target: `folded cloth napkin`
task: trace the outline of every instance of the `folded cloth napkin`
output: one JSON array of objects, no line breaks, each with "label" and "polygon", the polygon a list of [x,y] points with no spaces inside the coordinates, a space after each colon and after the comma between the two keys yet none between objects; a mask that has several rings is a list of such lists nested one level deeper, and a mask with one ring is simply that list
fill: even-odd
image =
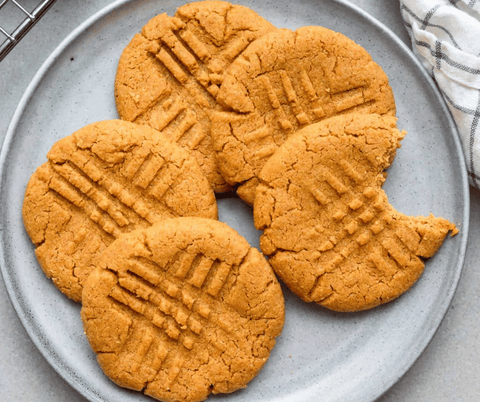
[{"label": "folded cloth napkin", "polygon": [[414,52],[433,77],[443,95],[457,125],[461,138],[471,185],[480,188],[480,33],[480,0],[400,0],[401,13],[406,27],[410,35]]}]

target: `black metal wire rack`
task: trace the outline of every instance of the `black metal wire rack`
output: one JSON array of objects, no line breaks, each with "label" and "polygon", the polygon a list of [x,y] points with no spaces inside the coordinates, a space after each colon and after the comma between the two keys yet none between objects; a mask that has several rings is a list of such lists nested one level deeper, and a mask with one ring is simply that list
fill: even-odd
[{"label": "black metal wire rack", "polygon": [[12,17],[7,21],[0,19],[0,42],[4,36],[4,38],[0,45],[0,63],[5,57],[19,42],[50,8],[54,4],[56,0],[42,0],[32,7],[30,6],[23,5],[17,0],[0,0],[0,18],[3,7],[14,7],[16,12],[18,19],[12,20]]}]

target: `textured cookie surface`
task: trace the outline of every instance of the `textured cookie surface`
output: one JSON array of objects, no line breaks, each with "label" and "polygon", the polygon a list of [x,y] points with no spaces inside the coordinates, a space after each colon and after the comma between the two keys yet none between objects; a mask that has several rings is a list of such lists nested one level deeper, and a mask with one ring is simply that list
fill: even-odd
[{"label": "textured cookie surface", "polygon": [[36,247],[36,256],[42,268],[60,290],[75,301],[81,301],[82,286],[99,254],[122,233],[149,226],[160,219],[183,216],[217,217],[217,209],[214,193],[194,158],[176,144],[170,141],[159,132],[148,127],[118,120],[111,120],[91,124],[57,142],[48,153],[48,161],[36,170],[28,182],[23,205],[23,218],[26,230]]},{"label": "textured cookie surface", "polygon": [[283,327],[284,317],[284,300],[280,286],[271,268],[263,256],[235,231],[221,222],[198,218],[177,218],[160,222],[147,229],[141,229],[122,236],[106,250],[97,269],[91,274],[84,288],[81,314],[86,334],[104,372],[115,382],[124,387],[137,390],[162,401],[202,401],[211,393],[228,393],[244,387],[263,367]]},{"label": "textured cookie surface", "polygon": [[275,28],[268,22],[248,8],[221,1],[204,1],[189,4],[179,7],[174,17],[162,13],[149,21],[124,50],[120,59],[115,80],[115,93],[117,110],[122,119],[148,125],[158,130],[162,130],[185,148],[192,150],[216,193],[230,189],[217,169],[210,132],[210,112],[218,106],[215,99],[225,70],[252,41]]},{"label": "textured cookie surface", "polygon": [[216,112],[212,117],[212,136],[218,157],[217,162],[225,180],[231,184],[243,183],[237,193],[246,201],[252,203],[258,174],[266,161],[285,140],[299,128],[337,114],[356,111],[361,112],[394,115],[395,111],[394,97],[385,73],[371,58],[367,51],[342,34],[320,27],[303,27],[294,32],[284,29],[274,31],[257,40],[235,61],[227,72],[217,97],[220,103],[232,113]]},{"label": "textured cookie surface", "polygon": [[417,216],[411,217],[398,212],[389,204],[386,194],[380,187],[385,179],[383,172],[392,162],[404,134],[397,129],[395,117],[353,114],[334,117],[304,128],[285,142],[265,165],[261,173],[254,204],[254,217],[256,229],[265,229],[259,244],[275,271],[291,290],[306,301],[314,301],[332,310],[345,311],[364,310],[392,300],[410,288],[423,272],[425,258],[431,257],[438,249],[449,231],[458,232],[453,224],[442,218]]}]

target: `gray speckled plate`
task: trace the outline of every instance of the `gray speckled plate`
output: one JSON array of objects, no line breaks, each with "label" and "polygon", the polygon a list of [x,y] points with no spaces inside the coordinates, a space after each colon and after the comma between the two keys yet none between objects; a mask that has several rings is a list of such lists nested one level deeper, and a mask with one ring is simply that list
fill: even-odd
[{"label": "gray speckled plate", "polygon": [[[250,7],[279,27],[295,28],[304,25],[321,25],[342,32],[364,46],[389,75],[397,103],[398,126],[408,133],[392,167],[385,188],[394,207],[408,214],[434,214],[448,218],[460,227],[460,235],[446,240],[440,251],[428,261],[425,273],[411,290],[395,301],[370,311],[354,314],[333,313],[317,306],[305,304],[286,289],[286,322],[284,330],[266,366],[248,388],[228,396],[210,397],[213,400],[244,401],[373,401],[401,377],[422,352],[433,336],[449,306],[462,271],[468,233],[469,191],[461,145],[450,115],[433,83],[403,43],[386,28],[363,12],[343,1],[324,0],[276,1],[246,1],[240,2]],[[0,222],[0,262],[5,283],[13,304],[30,337],[49,362],[70,384],[91,401],[150,401],[140,394],[119,388],[103,375],[85,338],[79,314],[80,306],[66,299],[43,274],[34,256],[34,248],[22,226],[21,207],[26,184],[34,169],[46,160],[45,155],[55,141],[91,122],[116,117],[113,94],[113,80],[119,55],[132,36],[153,16],[161,12],[173,14],[180,1],[119,1],[93,16],[66,38],[40,69],[20,102],[7,134],[0,158],[1,199]],[[236,198],[219,200],[220,219],[230,224],[257,247],[259,234],[253,227],[250,208]]]}]

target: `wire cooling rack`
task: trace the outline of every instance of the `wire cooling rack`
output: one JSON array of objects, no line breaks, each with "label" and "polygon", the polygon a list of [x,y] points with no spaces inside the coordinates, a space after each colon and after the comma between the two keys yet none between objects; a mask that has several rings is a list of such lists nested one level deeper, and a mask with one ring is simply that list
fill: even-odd
[{"label": "wire cooling rack", "polygon": [[[0,45],[0,63],[4,58],[18,43],[38,21],[50,8],[55,2],[57,0],[42,0],[34,5],[34,7],[31,6],[32,1],[22,1],[23,5],[18,0],[0,0],[0,17],[2,17],[2,8],[5,12],[7,7],[13,8],[12,10],[8,10],[9,20],[0,19],[0,42],[4,36],[4,38]],[[30,3],[27,7],[26,3]]]}]

